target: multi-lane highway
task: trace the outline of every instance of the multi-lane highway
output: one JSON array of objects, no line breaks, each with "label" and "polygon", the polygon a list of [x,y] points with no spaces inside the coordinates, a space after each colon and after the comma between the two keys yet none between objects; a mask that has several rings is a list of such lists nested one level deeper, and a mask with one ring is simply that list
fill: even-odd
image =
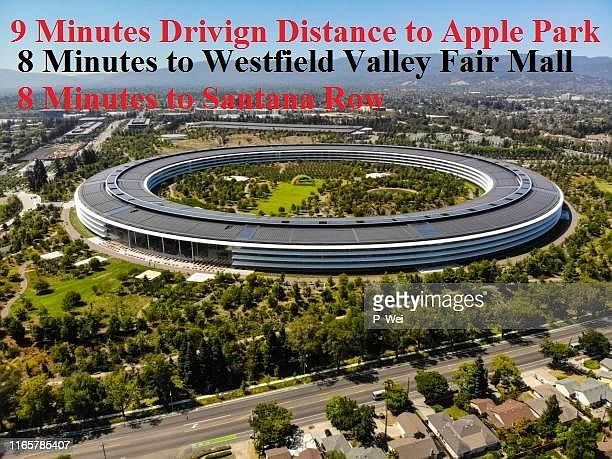
[{"label": "multi-lane highway", "polygon": [[[369,377],[351,380],[344,378],[303,385],[246,397],[144,421],[130,425],[115,425],[110,432],[100,433],[95,437],[77,444],[69,451],[73,458],[111,458],[174,458],[178,452],[194,443],[226,436],[233,440],[247,439],[250,432],[248,421],[251,410],[257,403],[275,401],[292,410],[296,425],[305,426],[323,420],[325,403],[334,395],[347,395],[361,403],[372,403],[371,392],[381,388],[382,381],[390,378],[404,384],[410,379],[411,395],[415,395],[414,376],[419,368],[434,369],[448,377],[461,363],[472,359],[481,352],[486,363],[497,354],[504,353],[512,357],[523,371],[544,365],[549,361],[538,352],[541,335],[526,337],[514,343],[499,343],[480,350],[464,351],[456,354],[434,357],[426,361],[407,363],[382,368]],[[597,320],[586,324],[568,326],[548,333],[553,339],[567,342],[572,338],[576,339],[585,326],[599,329],[608,336],[612,336],[612,329],[608,320]]]}]

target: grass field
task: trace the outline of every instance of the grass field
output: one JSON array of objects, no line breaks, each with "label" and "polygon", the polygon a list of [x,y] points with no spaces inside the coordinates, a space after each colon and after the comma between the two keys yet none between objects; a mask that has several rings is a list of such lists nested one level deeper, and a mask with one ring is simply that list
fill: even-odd
[{"label": "grass field", "polygon": [[280,183],[273,190],[270,197],[264,200],[257,201],[257,208],[252,211],[256,214],[261,210],[267,215],[278,214],[279,207],[284,207],[288,213],[291,208],[292,204],[298,205],[313,192],[316,192],[318,187],[323,184],[323,179],[315,179],[314,185],[293,185],[289,183]]},{"label": "grass field", "polygon": [[81,236],[85,238],[89,238],[95,236],[92,232],[83,225],[79,219],[76,213],[76,209],[74,207],[70,209],[69,215],[69,219],[71,224],[74,228]]},{"label": "grass field", "polygon": [[612,183],[606,182],[608,181],[600,180],[596,179],[595,182],[597,188],[604,192],[608,193],[612,193]]},{"label": "grass field", "polygon": [[444,410],[449,416],[455,420],[456,420],[467,415],[468,415],[468,413],[455,405],[452,405],[452,406]]},{"label": "grass field", "polygon": [[[32,287],[37,278],[35,271],[26,272],[28,286],[23,296],[30,299],[36,308],[45,307],[51,315],[60,315],[62,311],[62,301],[67,291],[74,291],[79,293],[85,303],[94,302],[98,306],[108,310],[125,305],[136,313],[139,309],[147,304],[149,299],[135,295],[121,296],[116,295],[115,291],[121,284],[118,277],[124,274],[136,274],[145,268],[125,261],[112,259],[109,264],[105,265],[103,270],[94,273],[82,278],[64,278],[60,276],[43,277],[50,283],[50,292],[39,296]],[[95,294],[92,288],[95,284],[98,290],[98,295]]]}]

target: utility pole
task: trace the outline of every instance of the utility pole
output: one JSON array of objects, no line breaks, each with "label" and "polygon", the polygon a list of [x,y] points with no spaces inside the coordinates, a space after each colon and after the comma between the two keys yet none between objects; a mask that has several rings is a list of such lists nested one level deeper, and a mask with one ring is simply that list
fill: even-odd
[{"label": "utility pole", "polygon": [[386,380],[388,381],[385,381],[385,430],[384,435],[385,433],[385,439],[387,438],[388,418],[388,400],[387,395],[386,393],[392,383],[390,380]]},{"label": "utility pole", "polygon": [[104,443],[102,441],[102,445],[101,443],[103,453],[104,459],[107,459],[107,456],[106,455]]}]

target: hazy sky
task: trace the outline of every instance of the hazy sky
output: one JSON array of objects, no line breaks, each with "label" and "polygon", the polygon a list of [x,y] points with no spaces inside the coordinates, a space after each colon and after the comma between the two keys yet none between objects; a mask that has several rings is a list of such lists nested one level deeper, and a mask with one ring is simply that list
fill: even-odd
[{"label": "hazy sky", "polygon": [[[612,43],[610,29],[612,25],[612,0],[584,0],[580,1],[548,0],[468,1],[447,0],[437,1],[370,1],[326,1],[322,0],[282,1],[261,0],[257,1],[155,0],[0,0],[1,27],[0,32],[0,68],[15,69],[18,62],[17,53],[24,48],[32,49],[38,58],[42,49],[59,49],[56,44],[34,43],[37,33],[35,19],[74,19],[79,25],[112,25],[118,21],[123,25],[149,26],[152,34],[151,42],[144,44],[92,45],[62,45],[63,48],[81,49],[84,54],[111,55],[128,51],[129,55],[157,56],[164,59],[172,49],[176,53],[201,59],[201,48],[230,49],[225,45],[186,43],[161,44],[156,42],[159,35],[159,18],[176,19],[187,25],[198,25],[199,19],[205,19],[208,25],[222,25],[229,18],[237,25],[263,25],[269,27],[268,41],[276,38],[276,18],[306,19],[313,25],[320,25],[328,20],[337,25],[392,25],[398,29],[398,39],[394,44],[365,46],[369,52],[378,52],[385,48],[398,49],[407,53],[436,52],[442,48],[461,48],[453,44],[441,45],[439,42],[450,20],[455,19],[459,25],[498,25],[500,19],[507,18],[512,25],[520,25],[527,31],[522,44],[494,46],[493,52],[504,53],[508,48],[539,49],[545,54],[556,48],[573,50],[576,55],[599,56],[612,56]],[[547,18],[557,25],[581,25],[585,18],[590,18],[599,27],[600,44],[531,44],[532,19]],[[404,41],[403,28],[410,20],[419,25],[428,25],[433,29],[434,37],[430,44],[409,44]],[[9,27],[13,19],[22,19],[28,24],[28,34],[20,43],[9,43],[14,37]],[[251,47],[243,54],[252,55],[289,46],[270,42],[265,45]],[[328,44],[292,45],[291,49],[298,52],[308,47],[329,48]],[[344,45],[343,48],[360,49],[363,45]],[[39,58],[33,71],[41,71]]]}]

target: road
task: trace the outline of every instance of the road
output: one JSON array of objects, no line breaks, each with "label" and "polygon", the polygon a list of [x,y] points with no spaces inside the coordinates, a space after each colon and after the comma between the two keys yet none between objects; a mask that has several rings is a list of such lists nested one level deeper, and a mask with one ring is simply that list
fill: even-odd
[{"label": "road", "polygon": [[[523,371],[536,368],[549,362],[539,353],[539,342],[543,335],[526,337],[511,343],[499,343],[482,350],[475,349],[450,355],[432,357],[425,361],[406,363],[381,368],[370,378],[364,378],[360,381],[341,378],[288,388],[233,400],[172,414],[130,425],[120,424],[94,438],[76,444],[69,452],[73,457],[78,459],[103,458],[102,443],[107,458],[174,458],[179,450],[201,441],[231,435],[237,440],[246,439],[250,432],[248,421],[251,410],[257,403],[275,401],[292,410],[295,423],[302,427],[324,420],[324,405],[333,395],[347,395],[361,403],[371,402],[371,392],[381,388],[383,381],[390,378],[404,384],[410,379],[410,387],[415,389],[414,376],[419,368],[435,369],[449,378],[461,363],[471,360],[480,353],[487,364],[497,354],[504,353],[512,357]],[[553,339],[565,342],[577,337],[585,325],[577,324],[549,332]],[[612,336],[612,330],[609,320],[598,320],[586,323],[589,327],[598,328],[608,336]],[[411,389],[411,396],[417,395],[415,391]]]},{"label": "road", "polygon": [[112,133],[123,124],[125,120],[119,120],[111,122],[97,137],[92,141],[91,146],[94,151],[97,152],[99,151],[102,143],[106,140],[111,137]]}]

